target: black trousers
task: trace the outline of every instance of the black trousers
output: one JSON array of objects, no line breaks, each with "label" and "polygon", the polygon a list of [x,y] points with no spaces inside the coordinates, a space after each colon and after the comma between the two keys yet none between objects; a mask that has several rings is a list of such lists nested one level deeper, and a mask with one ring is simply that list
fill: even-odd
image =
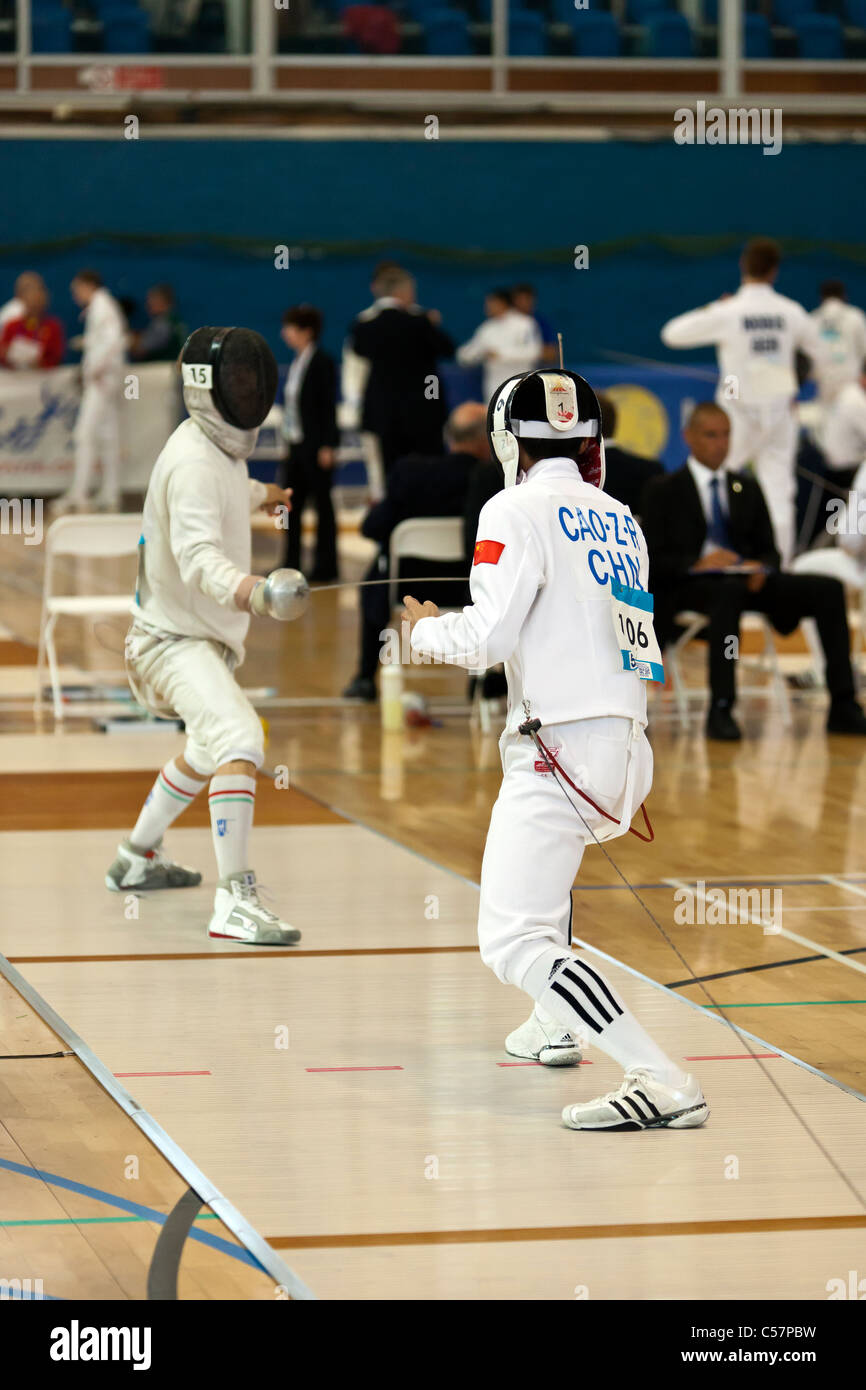
[{"label": "black trousers", "polygon": [[290,446],[289,453],[281,468],[282,485],[293,489],[286,546],[283,564],[290,568],[301,570],[301,532],[302,514],[308,499],[313,501],[317,515],[317,528],[313,574],[318,579],[332,579],[337,577],[337,533],[331,493],[333,470],[322,468],[317,461],[317,450],[301,443]]},{"label": "black trousers", "polygon": [[677,586],[675,593],[664,595],[668,613],[689,609],[706,614],[710,624],[703,634],[709,640],[709,677],[713,701],[732,703],[736,696],[736,661],[731,649],[730,637],[739,638],[740,616],[746,610],[765,614],[774,629],[785,636],[793,631],[801,619],[809,617],[815,620],[825,656],[827,688],[834,699],[852,697],[855,691],[850,656],[850,637],[846,614],[844,588],[837,579],[821,576],[772,573],[758,592],[750,592],[746,578],[741,576],[713,575],[689,577]]}]

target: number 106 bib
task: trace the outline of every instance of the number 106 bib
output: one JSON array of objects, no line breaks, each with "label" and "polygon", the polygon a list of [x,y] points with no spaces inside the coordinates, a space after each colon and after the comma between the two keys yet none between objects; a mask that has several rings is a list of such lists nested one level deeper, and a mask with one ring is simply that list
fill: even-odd
[{"label": "number 106 bib", "polygon": [[663,683],[665,678],[661,655],[653,625],[653,597],[649,593],[624,586],[611,579],[611,612],[615,634],[622,661],[622,670],[635,672],[641,679]]}]

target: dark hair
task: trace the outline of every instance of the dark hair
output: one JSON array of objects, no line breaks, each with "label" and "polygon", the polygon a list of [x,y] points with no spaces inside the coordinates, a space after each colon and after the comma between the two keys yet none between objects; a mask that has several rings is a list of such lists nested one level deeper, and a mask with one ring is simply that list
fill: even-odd
[{"label": "dark hair", "polygon": [[175,295],[173,287],[167,283],[157,283],[150,287],[150,293],[154,293],[159,294],[172,307],[175,303]]},{"label": "dark hair", "polygon": [[576,462],[581,454],[587,441],[583,438],[574,438],[560,441],[548,439],[536,439],[520,436],[519,443],[533,462],[539,461],[546,458],[567,458]]},{"label": "dark hair", "polygon": [[616,431],[618,414],[616,405],[610,396],[600,392],[597,397],[601,411],[602,432],[604,439],[615,436]]},{"label": "dark hair", "polygon": [[705,400],[697,403],[692,409],[685,423],[684,429],[690,429],[698,418],[704,414],[717,413],[729,419],[728,412],[714,400]]},{"label": "dark hair", "polygon": [[102,287],[103,283],[102,277],[98,271],[91,269],[82,269],[74,273],[73,279],[85,283],[89,284],[97,288]]},{"label": "dark hair", "polygon": [[291,307],[285,311],[282,317],[283,326],[293,326],[299,329],[310,331],[314,340],[318,341],[321,335],[323,324],[323,317],[320,311],[312,305],[303,304],[298,306]]},{"label": "dark hair", "polygon": [[779,267],[781,260],[781,248],[775,240],[760,237],[751,239],[745,246],[742,258],[744,271],[749,277],[764,278],[770,275]]},{"label": "dark hair", "polygon": [[512,293],[510,289],[500,286],[488,290],[485,297],[490,298],[490,297],[497,298],[510,305],[512,304]]},{"label": "dark hair", "polygon": [[828,279],[821,283],[820,287],[820,295],[822,301],[828,298],[837,298],[843,300],[847,298],[845,285],[840,279]]},{"label": "dark hair", "polygon": [[526,294],[536,297],[537,291],[535,286],[526,282],[513,285],[511,295]]}]

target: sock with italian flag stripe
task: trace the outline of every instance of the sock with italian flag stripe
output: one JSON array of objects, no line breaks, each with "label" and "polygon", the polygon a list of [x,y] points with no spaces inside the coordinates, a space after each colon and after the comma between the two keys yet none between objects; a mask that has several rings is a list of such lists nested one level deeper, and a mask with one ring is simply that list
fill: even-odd
[{"label": "sock with italian flag stripe", "polygon": [[215,852],[220,880],[249,869],[248,852],[248,840],[253,821],[255,798],[255,778],[236,774],[212,777],[210,785],[209,802]]},{"label": "sock with italian flag stripe", "polygon": [[174,761],[170,760],[160,772],[145,802],[129,840],[134,849],[145,854],[159,844],[166,829],[191,803],[197,794],[206,784],[205,780],[196,780],[181,772]]}]

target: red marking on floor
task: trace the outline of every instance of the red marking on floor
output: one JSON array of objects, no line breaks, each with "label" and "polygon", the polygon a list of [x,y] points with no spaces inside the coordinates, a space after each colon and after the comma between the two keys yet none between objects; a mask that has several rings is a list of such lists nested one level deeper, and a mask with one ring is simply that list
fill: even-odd
[{"label": "red marking on floor", "polygon": [[213,1074],[209,1071],[155,1071],[114,1073],[114,1076],[119,1078],[126,1077],[170,1077],[193,1076],[204,1076]]},{"label": "red marking on floor", "polygon": [[699,1056],[689,1056],[684,1058],[684,1060],[734,1060],[747,1059],[751,1060],[769,1058],[777,1058],[781,1054],[766,1053],[768,1054],[741,1054],[721,1055]]},{"label": "red marking on floor", "polygon": [[347,1072],[370,1071],[390,1071],[403,1070],[403,1066],[361,1066],[339,1067],[328,1067],[306,1068],[305,1071],[314,1073],[323,1072]]}]

